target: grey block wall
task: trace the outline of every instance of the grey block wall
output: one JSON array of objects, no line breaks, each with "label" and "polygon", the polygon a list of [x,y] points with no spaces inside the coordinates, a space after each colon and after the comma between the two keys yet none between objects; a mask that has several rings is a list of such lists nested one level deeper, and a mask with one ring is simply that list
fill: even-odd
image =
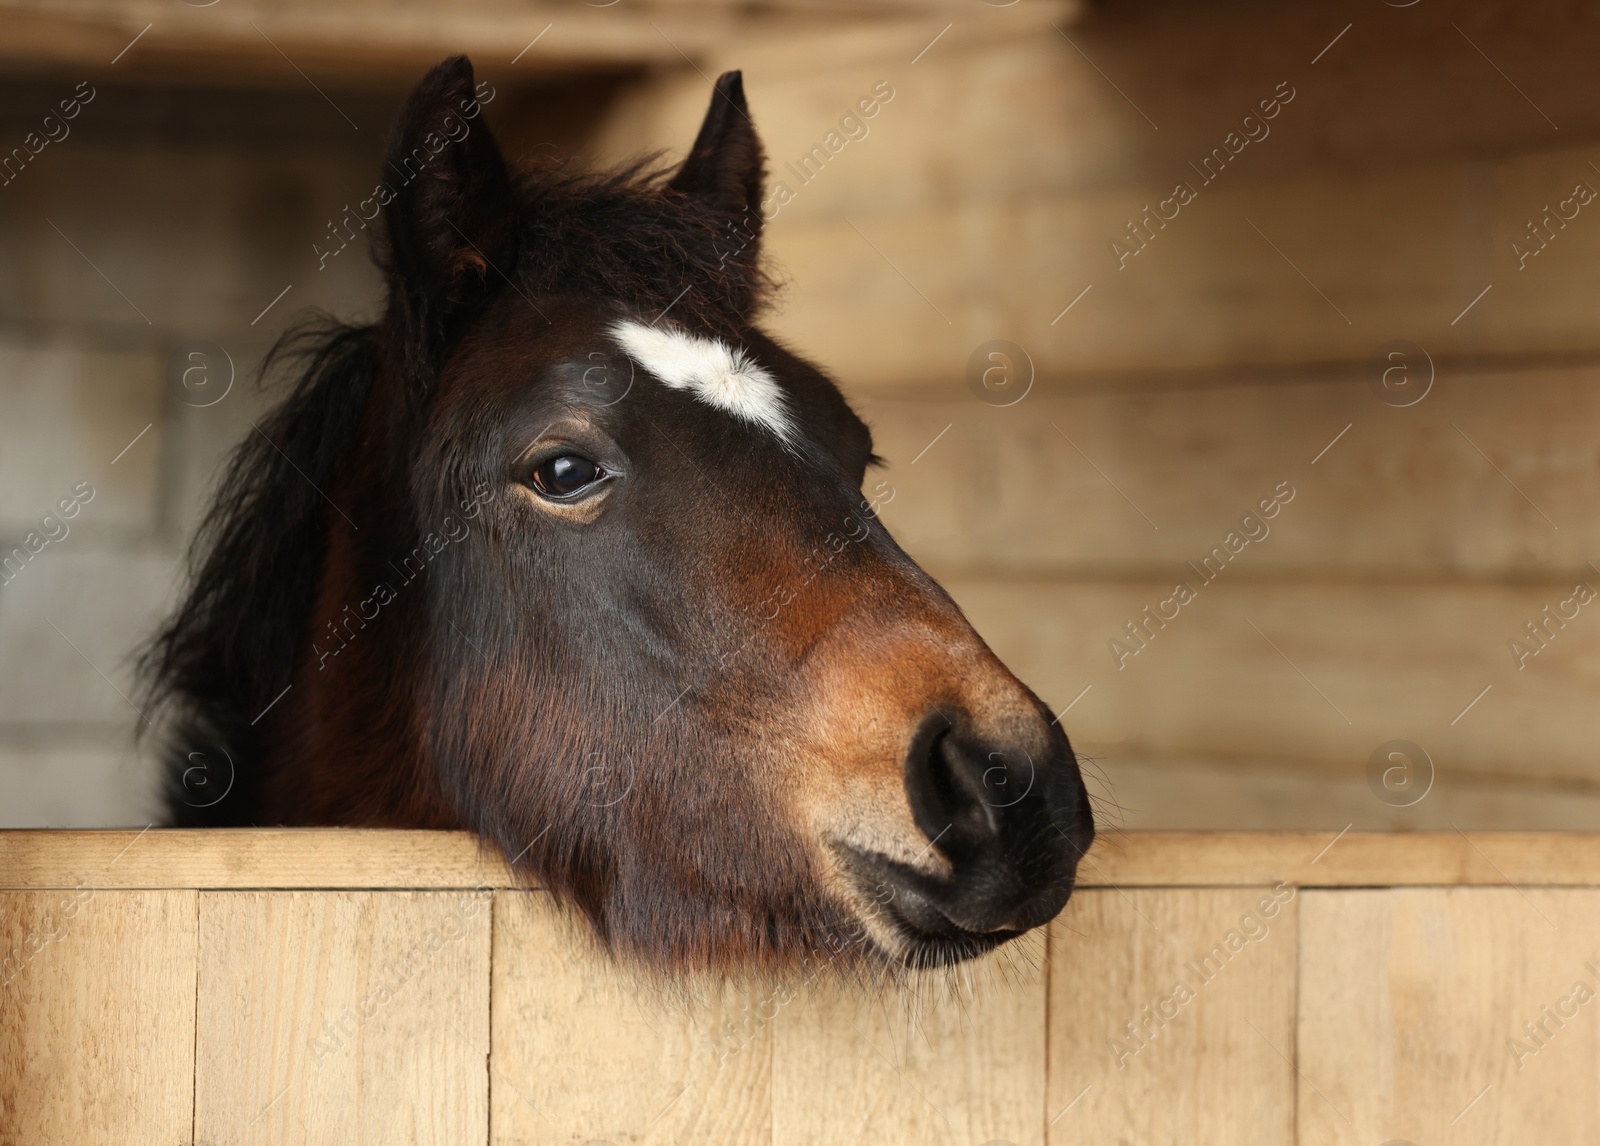
[{"label": "grey block wall", "polygon": [[[375,176],[394,96],[339,97],[362,129],[354,132],[313,94],[228,94],[101,87],[73,122],[70,136],[50,146],[0,190],[0,553],[10,558],[0,588],[0,826],[142,826],[154,818],[152,744],[136,745],[134,733],[143,720],[130,657],[177,596],[185,547],[222,459],[268,402],[253,373],[265,348],[308,305],[349,317],[372,310],[379,282],[363,248],[351,247],[320,269],[312,246],[347,200],[368,193]],[[47,110],[73,86],[42,83],[8,85],[0,99],[0,130],[18,135],[36,107]],[[222,347],[226,357],[191,361],[186,353],[198,339]]]}]

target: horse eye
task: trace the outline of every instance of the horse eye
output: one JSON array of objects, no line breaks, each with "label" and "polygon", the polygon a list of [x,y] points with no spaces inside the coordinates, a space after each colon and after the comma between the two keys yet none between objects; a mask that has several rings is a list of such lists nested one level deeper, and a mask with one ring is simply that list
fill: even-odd
[{"label": "horse eye", "polygon": [[537,490],[548,497],[561,499],[568,498],[597,483],[605,476],[605,472],[597,465],[586,458],[576,455],[561,455],[544,461],[534,469],[531,480]]}]

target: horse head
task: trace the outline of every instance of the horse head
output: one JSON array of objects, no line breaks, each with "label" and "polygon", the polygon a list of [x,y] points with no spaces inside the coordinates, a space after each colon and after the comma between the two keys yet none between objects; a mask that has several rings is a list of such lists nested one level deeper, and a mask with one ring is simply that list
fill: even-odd
[{"label": "horse head", "polygon": [[789,965],[826,956],[924,967],[970,958],[1049,921],[1064,905],[1094,826],[1076,759],[1062,728],[978,636],[948,595],[895,544],[876,514],[893,487],[875,476],[871,434],[826,373],[754,325],[769,290],[760,263],[764,161],[737,72],[720,78],[694,147],[676,172],[591,175],[508,168],[485,122],[469,62],[457,57],[434,68],[405,103],[371,207],[383,215],[388,308],[379,323],[342,329],[320,343],[300,387],[239,453],[202,536],[194,590],[155,647],[157,674],[187,714],[177,745],[214,744],[240,772],[235,800],[202,813],[175,787],[181,821],[466,827],[494,841],[517,867],[579,909],[611,947],[667,969]]}]

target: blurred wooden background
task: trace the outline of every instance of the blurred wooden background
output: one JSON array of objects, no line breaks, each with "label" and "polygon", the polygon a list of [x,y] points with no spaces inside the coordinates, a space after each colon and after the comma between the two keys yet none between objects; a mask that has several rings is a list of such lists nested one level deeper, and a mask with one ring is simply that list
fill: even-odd
[{"label": "blurred wooden background", "polygon": [[[248,370],[299,307],[370,314],[377,279],[355,247],[319,268],[312,244],[373,182],[389,117],[408,83],[447,51],[466,50],[498,91],[488,115],[511,153],[547,148],[599,162],[688,145],[718,71],[740,66],[773,172],[794,193],[768,225],[769,249],[789,285],[769,325],[834,372],[874,426],[895,496],[883,513],[907,549],[946,583],[996,649],[1053,706],[1097,774],[1109,821],[1135,826],[1600,827],[1600,603],[1594,524],[1600,499],[1600,330],[1592,294],[1600,229],[1600,107],[1590,83],[1600,20],[1594,5],[1039,3],[538,4],[426,9],[388,4],[75,2],[2,4],[0,153],[22,143],[81,81],[96,91],[69,128],[0,186],[0,538],[7,552],[82,480],[96,491],[78,520],[0,592],[0,815],[13,824],[144,823],[146,771],[130,750],[127,653],[170,596],[178,554],[221,455],[262,407]],[[194,339],[222,345],[239,371],[231,393],[206,407],[171,380]],[[996,339],[1020,346],[1032,368],[1025,397],[969,385],[975,351]],[[880,83],[895,94],[840,147],[840,119]],[[1147,619],[1183,579],[1195,594],[1162,628]],[[1407,387],[1372,382],[1401,342]],[[1283,487],[1294,492],[1269,521],[1240,521]],[[790,171],[818,146],[836,148],[806,183]],[[1236,546],[1213,583],[1188,564]]]}]

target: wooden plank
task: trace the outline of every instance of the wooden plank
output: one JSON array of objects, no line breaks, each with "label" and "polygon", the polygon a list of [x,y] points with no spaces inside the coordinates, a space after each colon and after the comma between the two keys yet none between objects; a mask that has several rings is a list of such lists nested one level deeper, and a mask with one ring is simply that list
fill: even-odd
[{"label": "wooden plank", "polygon": [[1437,784],[1420,803],[1400,806],[1375,799],[1364,771],[1314,769],[1290,760],[1240,763],[1189,758],[1140,757],[1120,754],[1111,769],[1090,761],[1084,774],[1103,831],[1198,831],[1324,831],[1330,836],[1345,825],[1367,832],[1469,832],[1508,832],[1539,824],[1539,832],[1587,832],[1600,822],[1600,791],[1579,785],[1541,785],[1514,778],[1478,781],[1457,775]]},{"label": "wooden plank", "polygon": [[[1104,81],[1050,25],[1071,26],[1044,6],[966,6],[952,29],[912,68],[906,61],[939,32],[940,23],[927,23],[926,37],[872,38],[835,29],[822,52],[797,52],[792,37],[761,35],[717,46],[704,68],[709,76],[725,68],[741,68],[752,115],[769,158],[769,188],[785,182],[794,196],[766,207],[774,229],[793,222],[1042,193],[1057,195],[1137,177],[1120,163],[1131,151],[1129,133],[1103,105]],[[705,111],[705,80],[693,71],[657,71],[622,90],[591,149],[606,162],[621,161],[674,141],[691,140]],[[849,140],[820,174],[804,184],[795,170],[846,116]],[[865,119],[856,105],[865,98],[879,103]],[[969,162],[976,147],[984,148],[985,163]]]},{"label": "wooden plank", "polygon": [[0,892],[0,1142],[120,1146],[128,1142],[185,1143],[191,1142],[195,1016],[196,894],[184,891],[122,892],[95,888],[86,880],[72,892]]},{"label": "wooden plank", "polygon": [[[542,80],[586,69],[678,65],[748,37],[812,35],[820,17],[833,33],[883,30],[906,42],[944,12],[956,10],[956,0],[922,0],[861,5],[812,4],[753,15],[731,3],[652,4],[631,11],[575,10],[559,4],[486,3],[456,10],[434,10],[394,2],[335,8],[306,3],[241,2],[225,12],[185,15],[151,0],[78,0],[67,7],[26,0],[8,0],[1,8],[11,33],[0,50],[0,61],[11,66],[103,75],[118,58],[119,76],[170,83],[175,79],[235,86],[305,82],[296,69],[333,88],[412,81],[444,55],[470,53],[479,65]],[[1063,0],[1048,7],[1065,20],[1075,6]],[[549,29],[536,51],[521,57],[517,51]],[[148,30],[125,56],[118,56],[147,24]]]},{"label": "wooden plank", "polygon": [[1326,171],[1253,182],[1222,177],[1151,234],[1140,254],[1126,260],[1112,251],[1134,216],[1173,195],[1173,181],[1072,196],[1042,193],[1005,202],[962,202],[826,218],[777,218],[770,230],[770,250],[787,275],[785,303],[772,328],[854,385],[962,396],[970,355],[989,339],[1005,338],[1024,346],[1039,373],[1068,379],[1166,379],[1186,372],[1211,382],[1233,367],[1289,367],[1310,362],[1365,364],[1390,340],[1403,335],[1441,359],[1490,354],[1595,355],[1600,339],[1583,309],[1600,243],[1600,230],[1580,211],[1524,269],[1511,244],[1532,216],[1570,196],[1577,182],[1600,185],[1584,151],[1527,154],[1489,169],[1477,162],[1404,166],[1331,178]]},{"label": "wooden plank", "polygon": [[[476,842],[466,833],[309,829],[148,831],[133,849],[125,846],[138,832],[0,830],[0,865],[7,887],[37,890],[72,889],[91,870],[96,888],[185,888],[250,890],[276,886],[306,889],[427,889],[469,892],[476,888],[521,890],[503,865],[487,871],[477,860]],[[1221,886],[1283,882],[1306,886],[1501,885],[1600,886],[1600,834],[1572,832],[1339,832],[1329,831],[1102,831],[1082,871],[1084,887]],[[298,856],[293,884],[273,883],[285,874],[284,851]],[[123,857],[111,868],[96,867],[99,857],[123,851]],[[507,926],[534,927],[533,921],[508,915]],[[185,871],[185,857],[194,857],[194,871]]]},{"label": "wooden plank", "polygon": [[[1252,577],[1511,578],[1569,584],[1586,573],[1600,587],[1600,575],[1585,565],[1596,556],[1580,523],[1600,518],[1600,487],[1590,479],[1600,462],[1600,366],[1466,373],[1437,363],[1435,389],[1414,407],[1390,408],[1377,398],[1357,365],[1335,380],[1303,368],[1269,379],[1197,389],[1032,393],[1012,407],[988,407],[968,392],[935,401],[873,395],[857,403],[888,466],[868,479],[889,481],[894,496],[882,504],[883,519],[911,556],[942,571],[999,571],[1070,577],[1164,577],[1208,556],[1231,529],[1255,537],[1233,570]],[[1295,494],[1265,520],[1258,510],[1281,483]]]},{"label": "wooden plank", "polygon": [[[951,0],[871,4],[793,3],[748,19],[731,3],[643,4],[637,12],[573,12],[560,7],[484,4],[467,11],[427,14],[401,4],[368,4],[351,11],[308,10],[308,5],[254,3],[191,20],[147,0],[104,0],[67,6],[10,0],[6,56],[14,65],[93,65],[110,60],[147,21],[156,25],[121,65],[153,69],[154,63],[236,84],[273,77],[266,54],[238,33],[254,19],[304,68],[329,67],[345,83],[386,79],[456,49],[479,52],[481,64],[505,60],[554,17],[557,27],[519,66],[527,71],[621,62],[679,63],[670,43],[681,45],[708,72],[742,64],[749,77],[782,77],[765,102],[774,120],[840,85],[838,55],[786,51],[816,23],[846,43],[877,27],[897,34],[874,39],[876,70],[894,67],[897,80],[930,105],[915,146],[939,178],[916,181],[923,195],[1014,187],[1034,159],[1059,186],[1063,151],[1078,183],[1105,184],[1185,170],[1287,77],[1302,94],[1268,139],[1247,153],[1252,166],[1269,173],[1331,161],[1345,168],[1405,162],[1424,157],[1513,153],[1551,134],[1584,141],[1600,128],[1581,79],[1597,33],[1578,11],[1504,8],[1489,14],[1455,14],[1462,27],[1531,92],[1545,114],[1517,99],[1440,11],[1391,12],[1357,24],[1315,68],[1308,63],[1344,26],[1344,13],[1325,4],[1268,10],[1248,3],[1211,6],[1201,15],[1174,4],[1137,12],[1099,11],[1072,33],[1081,55],[1047,25],[1072,20],[1073,5],[1024,6],[991,14]],[[910,69],[918,32],[960,9],[959,31]],[[1031,38],[998,60],[981,53],[985,20]],[[990,163],[966,163],[973,147],[988,144]],[[648,26],[659,23],[672,43]]]},{"label": "wooden plank", "polygon": [[1027,1146],[1043,1143],[1045,1070],[1045,980],[1038,970],[1043,943],[1034,938],[966,966],[954,974],[926,973],[894,991],[818,981],[778,1015],[773,1063],[773,1146],[798,1146],[818,1142],[866,1141],[891,1146],[955,1146],[1002,1141]]},{"label": "wooden plank", "polygon": [[1147,169],[1181,170],[1210,151],[1280,81],[1289,80],[1299,93],[1250,162],[1269,173],[1321,164],[1336,170],[1389,167],[1439,156],[1506,156],[1565,137],[1590,141],[1600,132],[1600,110],[1585,93],[1583,63],[1600,45],[1600,28],[1582,8],[1559,6],[1408,6],[1358,15],[1332,1],[1288,6],[1235,3],[1199,8],[1169,0],[1146,7],[1099,9],[1073,33],[1073,39],[1157,125],[1159,132],[1108,88],[1105,111],[1125,128],[1129,160]]},{"label": "wooden plank", "polygon": [[575,922],[554,908],[543,892],[502,892],[495,902],[492,1065],[493,1141],[507,1146],[604,1140],[620,1142],[766,1144],[771,1136],[768,1084],[772,1061],[770,1028],[771,992],[748,984],[698,988],[644,981],[610,963]]},{"label": "wooden plank", "polygon": [[1600,1139],[1600,1093],[1593,1084],[1600,1065],[1600,1028],[1591,1012],[1600,989],[1600,891],[1406,889],[1387,891],[1307,892],[1301,905],[1299,1142],[1306,1146],[1403,1140],[1452,1143],[1591,1142]]},{"label": "wooden plank", "polygon": [[1294,890],[1261,887],[1224,890],[1099,890],[1078,894],[1051,929],[1049,1139],[1052,1146],[1093,1142],[1217,1142],[1279,1146],[1294,1139],[1294,1072],[1296,911]]},{"label": "wooden plank", "polygon": [[200,902],[199,1036],[195,1044],[195,1140],[222,1143],[468,1143],[488,1140],[490,915],[488,892],[320,892],[206,892]]},{"label": "wooden plank", "polygon": [[[1258,137],[1226,172],[1228,181],[1281,178],[1316,167],[1343,174],[1459,158],[1509,157],[1559,141],[1569,146],[1600,136],[1600,117],[1586,87],[1587,61],[1600,46],[1600,28],[1576,9],[1501,7],[1491,14],[1415,9],[1357,21],[1315,68],[1307,64],[1349,21],[1346,12],[1327,3],[1271,7],[1248,3],[1211,4],[1198,11],[1172,3],[1130,9],[1096,8],[1064,38],[1039,18],[1038,34],[1024,35],[1028,6],[966,10],[951,33],[911,68],[900,44],[874,53],[798,53],[780,36],[759,36],[720,48],[705,70],[740,66],[776,179],[823,137],[862,92],[888,77],[901,101],[842,151],[839,164],[782,208],[781,216],[849,215],[909,207],[1154,185],[1169,189],[1254,111]],[[605,155],[618,158],[692,135],[704,110],[704,80],[688,72],[651,75],[611,115]],[[1509,74],[1528,84],[1561,133],[1507,87],[1451,24],[1451,16]],[[1257,109],[1283,81],[1295,88],[1295,99],[1264,125]],[[1007,25],[1013,37],[995,43],[980,34],[986,20]]]},{"label": "wooden plank", "polygon": [[250,828],[193,830],[149,829],[141,831],[98,830],[69,832],[34,830],[0,831],[0,888],[71,888],[82,871],[97,871],[96,882],[100,887],[230,889],[359,888],[373,889],[510,887],[518,884],[503,862],[471,833],[361,829]]},{"label": "wooden plank", "polygon": [[[1600,739],[1600,663],[1592,655],[1593,602],[1579,611],[1570,586],[1306,580],[1288,584],[1246,579],[1248,549],[1210,584],[1187,574],[1195,598],[1177,608],[1173,590],[1183,570],[1165,580],[1062,583],[1045,580],[945,578],[944,585],[1001,659],[1057,711],[1081,696],[1063,723],[1076,746],[1114,770],[1119,754],[1261,761],[1289,759],[1323,770],[1363,776],[1375,750],[1396,739],[1414,742],[1427,753],[1436,776],[1513,777],[1592,783],[1600,776],[1593,745]],[[1508,645],[1547,609],[1565,608],[1572,621],[1556,623],[1543,651],[1520,662]],[[1166,610],[1172,620],[1149,624],[1143,650],[1125,656],[1113,639],[1137,649],[1126,631],[1146,610]]]},{"label": "wooden plank", "polygon": [[1429,832],[1397,833],[1330,830],[1326,832],[1160,832],[1102,833],[1086,859],[1082,883],[1090,887],[1140,887],[1287,884],[1308,887],[1401,886],[1405,885],[1524,886],[1600,885],[1600,835],[1589,833],[1523,832]]}]

